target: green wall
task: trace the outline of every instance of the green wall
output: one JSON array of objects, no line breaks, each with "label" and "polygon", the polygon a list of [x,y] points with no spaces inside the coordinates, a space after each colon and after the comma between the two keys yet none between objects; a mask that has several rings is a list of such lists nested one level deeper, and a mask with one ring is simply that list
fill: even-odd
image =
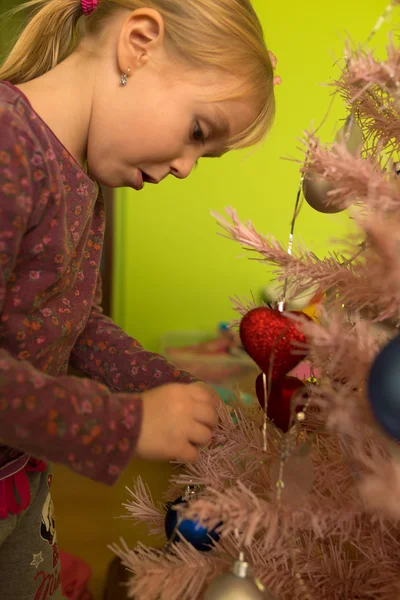
[{"label": "green wall", "polygon": [[[281,157],[300,157],[298,139],[305,128],[321,122],[327,110],[332,90],[323,84],[339,73],[333,63],[343,55],[344,40],[349,36],[356,42],[364,41],[389,0],[338,0],[329,3],[313,0],[278,2],[255,0],[254,4],[262,20],[268,45],[278,57],[278,72],[284,82],[277,90],[277,116],[274,128],[264,146],[254,152],[234,153],[221,159],[201,161],[200,167],[184,182],[171,178],[156,188],[151,186],[139,193],[129,190],[120,190],[116,199],[117,221],[115,235],[116,244],[114,316],[118,323],[150,349],[157,349],[162,332],[183,329],[214,329],[218,321],[232,318],[229,297],[236,294],[249,296],[252,291],[257,295],[270,278],[264,265],[249,260],[237,245],[218,236],[216,224],[210,214],[211,209],[221,211],[228,205],[235,207],[243,219],[251,219],[257,228],[286,242],[299,178],[298,165]],[[319,255],[323,255],[331,247],[330,240],[343,236],[350,226],[348,215],[330,216],[319,215],[304,205],[297,224],[297,236]],[[323,130],[323,137],[328,141],[332,139],[339,119],[346,116],[342,102],[338,98]],[[383,46],[388,27],[382,29],[376,42]]]},{"label": "green wall", "polygon": [[9,15],[6,20],[3,16],[9,12],[13,8],[17,5],[23,2],[20,0],[0,0],[0,18],[0,29],[0,62],[2,62],[6,55],[10,47],[14,42],[23,22],[23,14],[21,13],[10,18]]},{"label": "green wall", "polygon": [[[305,128],[320,123],[328,107],[331,90],[322,85],[338,73],[333,64],[342,54],[344,40],[349,36],[357,42],[364,40],[389,0],[338,0],[328,3],[317,0],[278,2],[255,0],[254,4],[262,20],[268,45],[278,57],[278,71],[284,82],[277,90],[277,118],[269,138],[261,149],[233,154],[218,160],[204,160],[190,178],[184,182],[171,179],[156,188],[150,187],[139,194],[127,189],[117,193],[115,238],[116,242],[114,315],[118,323],[150,349],[157,349],[161,333],[181,329],[200,329],[213,330],[218,321],[232,318],[229,297],[236,294],[248,296],[253,292],[258,295],[260,288],[268,282],[270,275],[263,265],[250,261],[238,246],[217,236],[217,228],[209,210],[222,211],[227,204],[235,207],[243,219],[251,219],[260,230],[286,242],[299,177],[297,164],[286,161],[282,157],[300,157],[298,140]],[[297,236],[321,256],[330,248],[329,240],[339,238],[350,227],[347,216],[322,216],[304,206],[297,225]],[[346,115],[338,99],[322,132],[326,140],[332,139],[339,119]],[[18,18],[0,27],[0,55],[15,32]],[[0,0],[0,14],[5,12],[15,3],[11,0]],[[387,27],[379,33],[378,43],[383,44]]]}]

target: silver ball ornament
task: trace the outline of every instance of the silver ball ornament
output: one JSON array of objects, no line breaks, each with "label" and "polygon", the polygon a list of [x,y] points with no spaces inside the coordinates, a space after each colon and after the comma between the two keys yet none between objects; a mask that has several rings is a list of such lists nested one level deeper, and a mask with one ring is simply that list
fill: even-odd
[{"label": "silver ball ornament", "polygon": [[[325,180],[318,174],[310,172],[305,176],[303,184],[303,190],[304,196],[308,204],[317,211],[331,214],[341,212],[343,209],[336,206],[329,201],[329,192],[333,190],[335,185]],[[349,153],[354,156],[359,152],[363,144],[363,133],[361,128],[357,121],[353,112],[351,112],[344,126],[339,131],[336,136],[335,143],[344,143]]]},{"label": "silver ball ornament", "polygon": [[272,600],[271,596],[267,594],[262,584],[256,581],[251,575],[249,565],[241,558],[234,563],[230,572],[223,574],[215,579],[207,590],[204,596],[204,600]]}]

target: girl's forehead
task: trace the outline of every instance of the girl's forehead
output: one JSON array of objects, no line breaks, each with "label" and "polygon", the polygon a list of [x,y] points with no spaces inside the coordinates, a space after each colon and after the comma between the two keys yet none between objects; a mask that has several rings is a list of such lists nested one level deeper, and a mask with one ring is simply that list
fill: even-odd
[{"label": "girl's forehead", "polygon": [[256,117],[256,111],[253,101],[247,96],[225,99],[210,104],[210,109],[215,115],[221,127],[229,137],[235,137],[248,128],[251,123]]}]

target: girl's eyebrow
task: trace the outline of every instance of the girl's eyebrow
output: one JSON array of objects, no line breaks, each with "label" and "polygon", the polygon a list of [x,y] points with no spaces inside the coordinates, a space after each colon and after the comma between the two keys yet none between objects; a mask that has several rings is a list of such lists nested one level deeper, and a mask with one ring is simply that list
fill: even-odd
[{"label": "girl's eyebrow", "polygon": [[209,116],[203,116],[203,119],[213,132],[218,136],[223,137],[228,137],[229,139],[230,133],[230,125],[228,120],[221,110],[215,109],[215,115]]},{"label": "girl's eyebrow", "polygon": [[[229,139],[230,135],[230,125],[228,120],[222,112],[218,111],[217,115],[211,117],[207,116],[203,117],[203,120],[211,130],[213,138],[221,138],[225,140]],[[210,152],[204,155],[204,158],[220,158],[226,153],[225,149],[214,152]]]}]

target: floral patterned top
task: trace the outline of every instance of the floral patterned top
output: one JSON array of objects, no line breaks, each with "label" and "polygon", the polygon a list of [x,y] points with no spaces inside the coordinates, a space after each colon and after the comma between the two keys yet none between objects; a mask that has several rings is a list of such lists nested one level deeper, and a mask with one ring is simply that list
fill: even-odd
[{"label": "floral patterned top", "polygon": [[[105,223],[103,201],[97,185],[82,169],[32,108],[20,90],[6,82],[0,82],[0,443],[0,467],[16,457],[17,452],[26,452],[38,457],[66,464],[81,474],[111,484],[131,459],[140,430],[142,407],[140,393],[144,390],[173,381],[192,382],[196,379],[178,370],[161,356],[147,352],[103,314],[99,305],[101,297],[99,271]],[[66,375],[69,364],[85,373],[88,379]]]}]

